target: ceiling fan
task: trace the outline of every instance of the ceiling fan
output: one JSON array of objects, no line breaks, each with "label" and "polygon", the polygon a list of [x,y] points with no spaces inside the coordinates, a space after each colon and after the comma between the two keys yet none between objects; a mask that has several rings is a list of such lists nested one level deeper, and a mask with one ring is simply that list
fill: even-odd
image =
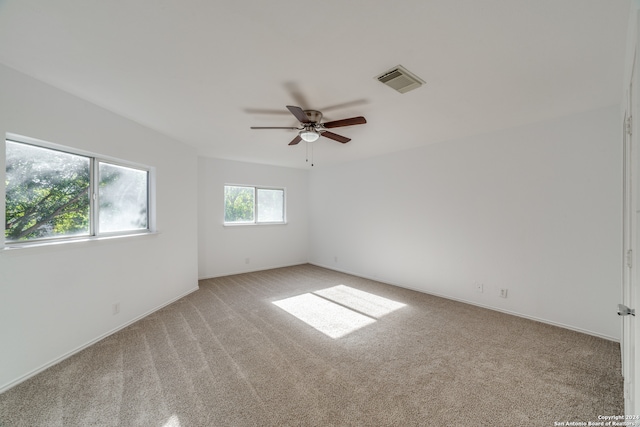
[{"label": "ceiling fan", "polygon": [[332,128],[341,127],[368,123],[365,118],[361,116],[321,123],[323,115],[320,111],[312,110],[305,110],[296,106],[287,106],[286,108],[293,114],[300,123],[300,127],[251,127],[251,129],[282,129],[299,130],[298,134],[288,145],[296,145],[301,141],[314,142],[321,136],[343,143],[348,143],[351,139],[326,130]]}]

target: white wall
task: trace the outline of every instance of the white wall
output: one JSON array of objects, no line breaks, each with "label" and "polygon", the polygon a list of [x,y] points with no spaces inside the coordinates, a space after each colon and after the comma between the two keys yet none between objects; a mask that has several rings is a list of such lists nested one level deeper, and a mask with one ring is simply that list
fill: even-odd
[{"label": "white wall", "polygon": [[[308,174],[307,170],[271,166],[201,157],[198,162],[199,248],[199,278],[206,278],[298,264],[307,262],[308,242]],[[286,189],[287,213],[287,225],[223,226],[224,214],[224,197],[223,188],[225,184],[235,184],[255,186],[280,187]],[[249,257],[249,265],[245,262]]]},{"label": "white wall", "polygon": [[[394,284],[519,314],[614,339],[620,339],[620,321],[616,313],[616,304],[620,302],[621,262],[621,128],[619,107],[612,107],[560,119],[384,156],[310,171],[310,262]],[[508,299],[498,297],[499,288],[508,288]],[[484,293],[475,291],[474,282],[484,283]]]},{"label": "white wall", "polygon": [[[136,318],[197,288],[197,182],[197,157],[193,149],[73,96],[0,65],[0,136],[10,132],[155,167],[157,176],[157,235],[75,243],[44,247],[0,251],[0,391],[47,365],[102,336],[121,327]],[[121,303],[121,313],[113,315],[111,305],[116,302]],[[4,144],[0,144],[0,166],[4,169]],[[4,211],[4,189],[0,188],[0,208]]]}]

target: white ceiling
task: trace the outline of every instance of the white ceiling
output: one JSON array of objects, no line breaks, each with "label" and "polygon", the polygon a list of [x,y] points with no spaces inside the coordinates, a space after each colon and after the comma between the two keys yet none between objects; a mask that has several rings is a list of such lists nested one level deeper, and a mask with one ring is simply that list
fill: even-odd
[{"label": "white ceiling", "polygon": [[[305,144],[287,146],[295,131],[277,130],[250,130],[249,126],[296,126],[297,122],[284,106],[291,105],[324,110],[326,121],[362,115],[368,119],[368,124],[333,130],[354,140],[344,145],[325,138],[313,143],[316,167],[507,128],[619,103],[622,98],[624,56],[629,0],[322,0],[209,0],[0,0],[0,62],[193,146],[207,156],[294,167],[305,167]],[[427,82],[425,86],[402,95],[379,83],[374,77],[400,63]]]}]

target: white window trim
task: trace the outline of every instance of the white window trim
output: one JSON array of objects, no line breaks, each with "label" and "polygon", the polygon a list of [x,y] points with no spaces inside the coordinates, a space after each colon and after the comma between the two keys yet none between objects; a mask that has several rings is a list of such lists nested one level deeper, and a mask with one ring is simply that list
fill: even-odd
[{"label": "white window trim", "polygon": [[[225,227],[236,227],[269,226],[276,226],[287,225],[287,192],[286,187],[265,186],[259,185],[225,183],[223,186],[222,207],[223,205],[222,214],[222,225]],[[225,218],[226,202],[224,188],[229,186],[238,187],[246,187],[254,189],[254,221],[250,222],[226,222]],[[257,190],[261,190],[283,190],[283,221],[271,222],[257,222]]]},{"label": "white window trim", "polygon": [[138,231],[138,233],[112,235],[88,236],[83,236],[64,238],[52,238],[51,240],[43,239],[19,242],[7,242],[0,248],[0,252],[11,252],[15,250],[19,250],[43,248],[49,248],[62,245],[73,244],[91,244],[91,242],[109,241],[110,240],[126,238],[139,238],[143,236],[152,236],[160,234],[158,231]]},{"label": "white window trim", "polygon": [[[0,249],[8,250],[49,246],[71,243],[94,241],[109,240],[116,238],[145,236],[159,234],[156,227],[156,171],[155,167],[125,160],[63,145],[12,133],[6,133],[1,147],[3,159],[6,152],[6,141],[10,141],[63,152],[69,154],[87,157],[91,159],[91,172],[92,182],[97,182],[98,169],[97,165],[101,162],[146,171],[147,175],[147,229],[129,230],[118,232],[102,232],[96,235],[98,214],[95,204],[96,198],[95,187],[90,187],[90,234],[78,236],[65,236],[35,239],[20,241],[6,241],[3,231],[0,240]],[[4,183],[2,192],[3,200],[2,206],[6,209],[4,197],[6,197]],[[2,164],[2,171],[3,183],[6,172],[6,164]]]}]

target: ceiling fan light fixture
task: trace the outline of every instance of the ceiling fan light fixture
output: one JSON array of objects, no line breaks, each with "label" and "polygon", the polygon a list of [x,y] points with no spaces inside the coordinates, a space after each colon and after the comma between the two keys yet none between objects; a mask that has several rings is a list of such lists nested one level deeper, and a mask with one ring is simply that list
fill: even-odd
[{"label": "ceiling fan light fixture", "polygon": [[314,130],[305,129],[305,130],[300,131],[299,136],[306,142],[312,142],[316,141],[319,137],[320,136],[318,132]]}]

